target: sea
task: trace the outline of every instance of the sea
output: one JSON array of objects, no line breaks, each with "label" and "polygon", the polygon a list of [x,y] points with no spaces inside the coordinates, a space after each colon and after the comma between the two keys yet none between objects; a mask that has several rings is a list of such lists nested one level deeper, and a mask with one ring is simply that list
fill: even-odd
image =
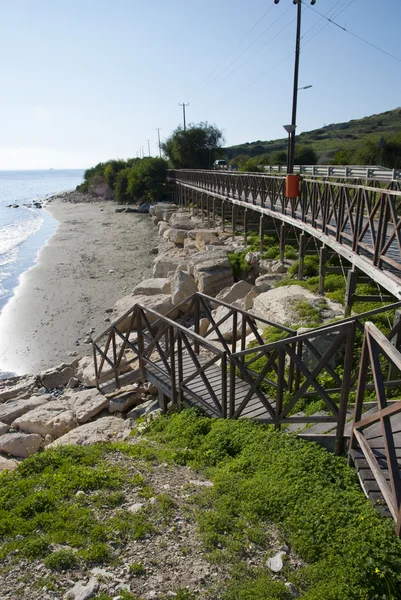
[{"label": "sea", "polygon": [[[84,170],[35,170],[30,171],[0,171],[0,319],[2,309],[12,297],[17,287],[22,274],[35,264],[39,251],[56,231],[58,223],[45,209],[35,207],[33,203],[38,201],[42,202],[56,193],[75,189],[83,180]],[[0,378],[5,376],[0,370]]]}]

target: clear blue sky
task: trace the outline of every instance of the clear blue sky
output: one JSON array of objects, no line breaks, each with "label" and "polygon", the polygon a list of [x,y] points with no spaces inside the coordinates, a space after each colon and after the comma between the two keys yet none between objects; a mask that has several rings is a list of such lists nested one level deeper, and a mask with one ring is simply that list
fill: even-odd
[{"label": "clear blue sky", "polygon": [[[177,102],[189,102],[187,122],[209,121],[223,130],[227,144],[283,137],[282,125],[291,121],[291,111],[296,8],[290,0],[281,0],[277,6],[270,0],[169,0],[22,0],[0,0],[0,169],[87,167],[101,160],[134,156],[150,139],[152,155],[157,151],[157,127],[161,127],[162,140],[181,122],[182,114]],[[389,110],[401,105],[401,64],[324,21],[309,8],[309,0],[305,0],[303,10],[303,44],[300,72],[300,86],[313,84],[313,88],[299,92],[298,132]],[[315,9],[329,16],[347,8],[335,19],[342,25],[401,59],[400,29],[401,21],[401,0],[317,0]],[[267,11],[266,15],[247,36],[243,38]],[[288,56],[280,66],[263,75]]]}]

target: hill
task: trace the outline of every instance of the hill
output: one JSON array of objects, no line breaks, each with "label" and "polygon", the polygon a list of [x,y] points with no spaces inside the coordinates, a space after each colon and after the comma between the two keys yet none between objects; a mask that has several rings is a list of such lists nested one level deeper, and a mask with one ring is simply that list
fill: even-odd
[{"label": "hill", "polygon": [[[392,110],[347,122],[332,124],[307,132],[302,133],[296,137],[296,142],[300,145],[313,148],[317,155],[319,164],[324,164],[331,160],[338,151],[345,150],[356,151],[362,140],[368,136],[377,139],[383,137],[387,139],[401,132],[401,107]],[[231,146],[224,149],[228,158],[232,159],[240,155],[246,155],[253,157],[278,151],[287,151],[287,137],[270,141],[258,141]]]}]

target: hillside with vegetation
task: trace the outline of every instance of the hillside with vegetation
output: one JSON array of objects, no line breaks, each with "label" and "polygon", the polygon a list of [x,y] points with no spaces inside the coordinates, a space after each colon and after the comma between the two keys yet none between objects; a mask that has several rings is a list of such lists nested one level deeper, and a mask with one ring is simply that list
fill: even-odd
[{"label": "hillside with vegetation", "polygon": [[[380,164],[394,168],[401,167],[401,107],[392,110],[347,122],[326,125],[321,128],[302,133],[296,137],[297,151],[296,162],[306,164]],[[256,163],[267,164],[286,163],[287,137],[274,140],[249,142],[225,148],[226,157],[234,164],[244,164],[247,160],[257,158]]]}]

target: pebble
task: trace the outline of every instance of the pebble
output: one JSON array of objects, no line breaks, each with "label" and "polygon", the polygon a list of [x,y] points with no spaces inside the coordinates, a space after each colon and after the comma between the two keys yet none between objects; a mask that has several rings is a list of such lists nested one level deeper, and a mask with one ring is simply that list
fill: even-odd
[{"label": "pebble", "polygon": [[276,572],[274,573],[280,572],[283,567],[283,564],[282,557],[286,555],[286,552],[282,551],[280,551],[274,556],[270,558],[266,561],[266,565],[271,571]]}]

